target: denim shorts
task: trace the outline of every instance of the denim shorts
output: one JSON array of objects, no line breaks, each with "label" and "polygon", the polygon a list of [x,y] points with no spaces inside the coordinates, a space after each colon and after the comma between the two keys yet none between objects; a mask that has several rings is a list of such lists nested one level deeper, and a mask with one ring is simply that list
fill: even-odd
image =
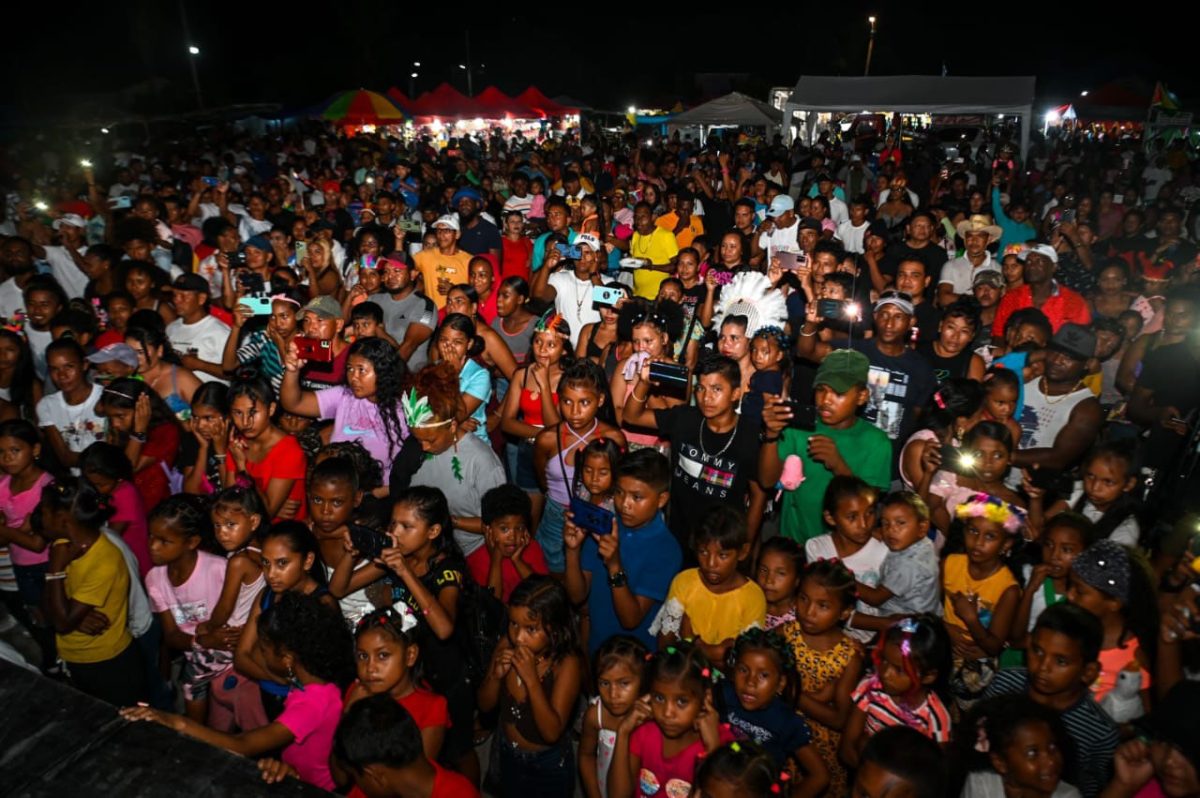
[{"label": "denim shorts", "polygon": [[562,739],[549,748],[537,752],[522,750],[505,738],[500,740],[500,781],[502,798],[571,798],[575,785],[575,758],[570,741],[569,732],[565,732]]},{"label": "denim shorts", "polygon": [[542,549],[549,570],[554,573],[563,573],[565,569],[565,556],[563,540],[563,531],[565,520],[566,509],[552,499],[547,498],[541,519],[535,536]]}]

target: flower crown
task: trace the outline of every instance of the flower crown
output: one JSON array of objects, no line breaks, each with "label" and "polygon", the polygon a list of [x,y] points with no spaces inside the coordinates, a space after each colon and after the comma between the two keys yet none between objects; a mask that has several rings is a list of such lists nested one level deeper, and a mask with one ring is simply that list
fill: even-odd
[{"label": "flower crown", "polygon": [[957,507],[956,516],[961,519],[974,518],[983,518],[1001,525],[1008,534],[1017,534],[1024,526],[1028,517],[1024,510],[995,496],[980,492],[973,495],[968,500]]}]

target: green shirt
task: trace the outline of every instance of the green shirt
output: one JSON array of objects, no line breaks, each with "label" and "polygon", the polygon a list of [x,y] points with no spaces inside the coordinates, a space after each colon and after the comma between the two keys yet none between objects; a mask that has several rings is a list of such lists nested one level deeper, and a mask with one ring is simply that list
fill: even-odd
[{"label": "green shirt", "polygon": [[892,446],[885,432],[859,417],[850,428],[842,430],[832,429],[818,420],[814,432],[785,427],[777,446],[781,462],[791,455],[798,455],[803,461],[805,479],[797,489],[784,492],[782,508],[781,533],[803,545],[809,539],[825,533],[822,510],[825,492],[835,474],[809,456],[807,442],[810,436],[823,435],[832,439],[850,470],[870,485],[886,490],[890,486]]}]

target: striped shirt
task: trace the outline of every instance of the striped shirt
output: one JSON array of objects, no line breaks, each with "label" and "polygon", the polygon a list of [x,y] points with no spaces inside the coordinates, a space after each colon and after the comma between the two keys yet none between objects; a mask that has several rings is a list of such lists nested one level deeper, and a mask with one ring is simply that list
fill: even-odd
[{"label": "striped shirt", "polygon": [[908,726],[939,743],[949,742],[951,735],[951,718],[942,700],[935,692],[929,691],[925,700],[915,708],[902,707],[896,699],[884,691],[877,676],[872,676],[863,679],[851,695],[857,709],[866,715],[865,728],[868,735],[872,736],[886,728],[897,726]]},{"label": "striped shirt", "polygon": [[7,592],[14,593],[18,591],[15,575],[8,546],[0,547],[0,592]]},{"label": "striped shirt", "polygon": [[[1079,701],[1067,711],[1061,713],[1061,718],[1073,743],[1074,751],[1073,760],[1065,761],[1063,780],[1076,785],[1085,798],[1094,798],[1108,783],[1111,776],[1113,755],[1119,741],[1117,727],[1099,706],[1087,690]],[[1024,667],[1000,670],[987,689],[984,696],[989,697],[1027,693],[1029,688],[1028,674]]]},{"label": "striped shirt", "polygon": [[247,364],[256,361],[261,374],[269,380],[276,394],[279,393],[284,368],[281,356],[278,349],[266,331],[260,329],[250,333],[237,350],[236,355],[240,364]]}]

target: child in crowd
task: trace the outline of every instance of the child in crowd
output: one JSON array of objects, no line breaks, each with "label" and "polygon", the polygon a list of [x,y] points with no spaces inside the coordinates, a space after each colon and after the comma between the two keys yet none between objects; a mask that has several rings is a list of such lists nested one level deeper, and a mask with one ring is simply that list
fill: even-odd
[{"label": "child in crowd", "polygon": [[1149,711],[1151,676],[1148,669],[1152,661],[1153,647],[1157,640],[1158,616],[1153,587],[1147,573],[1148,567],[1133,551],[1108,539],[1094,543],[1076,557],[1071,566],[1067,594],[1069,601],[1093,614],[1100,620],[1104,635],[1099,654],[1100,672],[1090,686],[1094,697],[1100,702],[1116,685],[1119,676],[1124,670],[1137,673],[1144,708]]},{"label": "child in crowd", "polygon": [[632,710],[643,692],[644,674],[648,653],[646,647],[638,640],[627,635],[615,635],[607,640],[595,654],[592,671],[596,679],[596,697],[591,700],[584,716],[579,745],[579,762],[580,778],[586,798],[607,798],[607,783],[619,726]]},{"label": "child in crowd", "polygon": [[[1114,441],[1098,445],[1085,456],[1080,471],[1083,480],[1076,482],[1070,496],[1045,508],[1044,517],[1050,518],[1069,509],[1082,515],[1095,524],[1097,538],[1106,538],[1123,546],[1136,547],[1141,543],[1141,531],[1139,522],[1140,504],[1134,493],[1138,485],[1134,448],[1128,441]],[[1043,512],[1045,491],[1039,489],[1026,479],[1025,490],[1030,496],[1031,523],[1040,524]]]},{"label": "child in crowd", "polygon": [[703,760],[697,772],[696,781],[697,795],[707,796],[734,795],[745,798],[768,798],[781,793],[788,780],[779,770],[773,757],[759,746],[748,742],[733,742],[719,748]]},{"label": "child in crowd", "polygon": [[838,756],[841,737],[853,705],[851,694],[862,674],[863,662],[860,645],[844,631],[846,622],[854,611],[856,578],[839,559],[827,559],[809,563],[804,569],[796,602],[796,620],[782,625],[780,632],[791,646],[802,689],[796,706],[809,721],[817,748],[830,774],[829,794],[838,795],[844,793],[847,773]]},{"label": "child in crowd", "polygon": [[695,777],[697,762],[734,737],[728,727],[722,724],[712,698],[713,669],[698,648],[682,642],[654,653],[648,665],[647,696],[640,698],[631,712],[620,724],[608,780],[609,798],[625,797],[650,798],[659,795],[685,795],[690,793]]},{"label": "child in crowd", "polygon": [[[1012,647],[1001,656],[1001,665],[1015,666],[1024,664],[1023,651],[1027,646],[1029,635],[1044,609],[1067,600],[1068,581],[1073,561],[1097,539],[1094,525],[1084,517],[1072,512],[1063,512],[1051,519],[1039,538],[1040,562],[1036,564],[1027,564],[1022,567],[1023,591],[1012,626]],[[1008,656],[1015,653],[1019,655],[1014,659]]]},{"label": "child in crowd", "polygon": [[500,767],[502,791],[505,795],[569,795],[575,786],[575,759],[571,746],[572,717],[580,692],[584,663],[570,601],[562,585],[547,575],[534,575],[523,580],[514,591],[508,603],[508,633],[497,646],[486,678],[479,689],[479,709],[486,713],[498,708],[503,736],[500,745]]},{"label": "child in crowd", "polygon": [[929,509],[916,493],[905,491],[887,495],[880,502],[881,512],[880,531],[888,552],[880,569],[879,584],[874,586],[858,583],[857,590],[860,600],[878,608],[884,617],[863,616],[858,623],[864,629],[885,628],[888,616],[904,616],[937,611],[940,601],[939,560],[932,541],[929,537]]},{"label": "child in crowd", "polygon": [[531,535],[532,508],[528,493],[513,485],[505,484],[489,490],[482,498],[481,515],[489,558],[487,562],[477,559],[468,563],[475,581],[491,590],[493,594],[506,603],[517,584],[532,575],[549,573],[540,545]]},{"label": "child in crowd", "polygon": [[1067,739],[1061,721],[1053,711],[1024,697],[1008,697],[1001,699],[993,699],[979,706],[974,724],[975,734],[961,736],[959,746],[966,761],[976,760],[980,764],[968,775],[961,798],[991,798],[998,795],[1035,795],[1050,798],[1080,798],[1080,792],[1062,780]]},{"label": "child in crowd", "polygon": [[929,738],[906,726],[895,726],[883,730],[869,739],[862,752],[852,791],[853,798],[890,798],[894,796],[946,796],[947,770],[942,750]]},{"label": "child in crowd", "polygon": [[655,644],[649,628],[668,592],[670,585],[682,562],[682,554],[661,513],[669,501],[670,467],[665,457],[653,449],[642,449],[625,454],[618,465],[614,498],[616,510],[610,534],[588,533],[573,523],[569,513],[564,528],[564,545],[566,552],[565,586],[573,604],[587,603],[590,622],[588,649],[594,656],[601,643],[613,634],[629,632],[649,647]]},{"label": "child in crowd", "polygon": [[692,536],[693,548],[699,567],[682,571],[673,579],[665,602],[649,631],[658,635],[660,645],[683,639],[695,639],[695,643],[713,663],[722,663],[735,639],[747,629],[763,625],[766,605],[762,589],[739,572],[739,568],[749,555],[750,546],[744,513],[727,506],[720,506],[706,514]]},{"label": "child in crowd", "polygon": [[767,604],[765,623],[766,630],[774,629],[796,619],[796,600],[804,565],[804,555],[797,543],[790,538],[779,536],[766,540],[760,547],[755,579],[763,592]]},{"label": "child in crowd", "polygon": [[[878,492],[862,480],[852,476],[837,476],[830,481],[825,493],[823,518],[831,533],[809,539],[805,546],[806,559],[810,562],[826,559],[839,559],[854,575],[858,582],[873,587],[878,585],[881,568],[889,550],[887,545],[872,535],[876,520],[875,504]],[[846,622],[846,631],[861,642],[867,642],[875,634],[868,629],[855,627],[852,622],[855,614],[879,615],[879,610],[860,599]]]},{"label": "child in crowd", "polygon": [[613,493],[615,486],[615,476],[622,451],[614,439],[608,438],[599,438],[591,441],[580,451],[576,461],[582,465],[575,470],[574,494],[609,511],[614,511]]},{"label": "child in crowd", "polygon": [[926,614],[904,619],[889,627],[883,634],[874,652],[875,674],[861,681],[852,697],[855,703],[841,740],[840,752],[843,760],[852,767],[858,763],[868,738],[887,727],[901,725],[909,726],[938,743],[950,742],[951,723],[950,714],[939,693],[949,674],[951,655],[950,639],[936,615]]},{"label": "child in crowd", "polygon": [[1062,603],[1048,608],[1041,614],[1031,634],[1027,655],[1028,668],[1001,669],[987,687],[984,697],[1026,695],[1035,702],[1059,714],[1072,742],[1065,770],[1067,780],[1077,786],[1085,798],[1094,798],[1107,783],[1112,770],[1112,756],[1119,740],[1116,726],[1097,704],[1089,689],[1100,672],[1099,656],[1103,633],[1100,621],[1088,612],[1072,604]]},{"label": "child in crowd", "polygon": [[814,744],[808,722],[793,709],[795,693],[794,664],[791,648],[779,633],[754,628],[738,636],[729,654],[731,678],[724,680],[717,692],[716,701],[722,717],[730,726],[735,735],[762,745],[774,760],[776,768],[782,768],[790,759],[804,774],[803,780],[798,780],[791,794],[795,796],[817,796],[823,794],[829,782],[828,770]]}]

